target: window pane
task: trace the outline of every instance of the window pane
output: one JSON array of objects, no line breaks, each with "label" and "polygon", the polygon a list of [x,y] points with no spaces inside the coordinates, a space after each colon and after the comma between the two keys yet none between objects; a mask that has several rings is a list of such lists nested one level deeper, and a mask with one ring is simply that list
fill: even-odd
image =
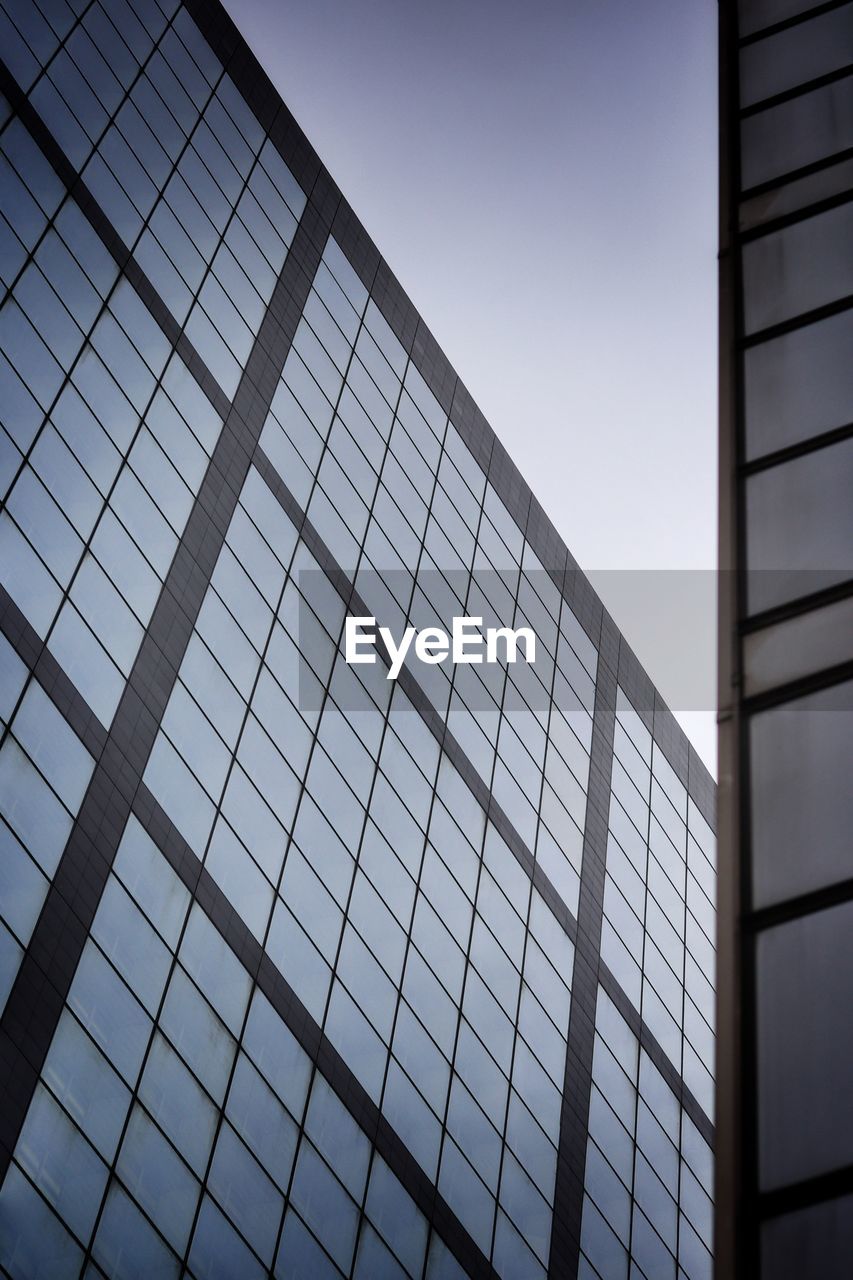
[{"label": "window pane", "polygon": [[798,443],[822,432],[845,425],[853,419],[853,361],[849,358],[853,345],[853,309],[751,348],[745,353],[745,389],[746,451],[748,461]]},{"label": "window pane", "polygon": [[759,1178],[761,1190],[769,1190],[850,1164],[853,1159],[853,1093],[849,1066],[853,1052],[853,1031],[848,1013],[853,1004],[853,903],[849,902],[768,930],[757,941],[757,997]]},{"label": "window pane", "polygon": [[773,1219],[763,1225],[761,1239],[762,1262],[761,1273],[762,1280],[800,1280],[807,1276],[819,1276],[823,1280],[842,1280],[848,1273],[853,1250],[853,1197],[846,1196]]},{"label": "window pane", "polygon": [[107,1178],[107,1168],[44,1087],[39,1085],[35,1093],[15,1151],[15,1158],[63,1218],[81,1239],[89,1239]]},{"label": "window pane", "polygon": [[741,125],[741,182],[743,188],[750,188],[828,157],[849,147],[853,142],[853,78],[849,77],[792,99],[770,109],[745,118]]},{"label": "window pane", "polygon": [[10,1274],[24,1274],[28,1276],[67,1275],[78,1274],[82,1259],[82,1252],[32,1185],[13,1163],[9,1169],[0,1194],[0,1263],[9,1269]]},{"label": "window pane", "polygon": [[843,67],[853,61],[853,6],[848,4],[749,45],[740,52],[741,107],[747,106]]},{"label": "window pane", "polygon": [[853,235],[853,205],[847,204],[806,219],[747,244],[743,251],[744,314],[747,333],[752,333],[853,293],[853,255],[848,251]]},{"label": "window pane", "polygon": [[849,784],[849,763],[853,756],[853,684],[847,683],[753,716],[750,727],[750,749],[753,869],[755,904],[757,908],[846,879],[851,875],[850,833],[853,828],[853,792]]},{"label": "window pane", "polygon": [[761,30],[783,20],[805,12],[818,6],[821,0],[739,0],[738,6],[740,34],[744,36]]},{"label": "window pane", "polygon": [[853,575],[853,504],[849,501],[853,488],[853,440],[847,440],[751,476],[746,482],[748,594],[749,609],[754,613],[841,582]]}]

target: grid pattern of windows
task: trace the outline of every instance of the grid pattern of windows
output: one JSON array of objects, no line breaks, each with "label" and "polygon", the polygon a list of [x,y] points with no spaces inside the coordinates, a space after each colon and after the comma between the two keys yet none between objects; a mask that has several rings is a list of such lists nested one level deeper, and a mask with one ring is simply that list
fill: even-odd
[{"label": "grid pattern of windows", "polygon": [[[518,663],[507,680],[483,667],[420,669],[418,681],[524,840],[536,851],[572,911],[576,909],[596,663],[595,650],[508,513],[443,412],[332,239],[316,278],[260,443],[340,566],[349,572],[374,615],[397,633],[407,621],[445,624],[464,610],[494,624],[534,625],[540,657],[535,668]],[[513,713],[502,718],[502,704]]]},{"label": "grid pattern of windows", "polygon": [[[73,1273],[88,1250],[99,1274],[177,1276],[184,1254],[194,1276],[291,1274],[420,1276],[430,1235],[426,1220],[260,992],[204,915],[135,819],[130,820],[87,942],[3,1191],[3,1264],[14,1274]],[[449,1275],[438,1240],[431,1251],[427,1275]],[[45,1200],[61,1215],[64,1229],[46,1208]]]},{"label": "grid pattern of windows", "polygon": [[713,1160],[710,1148],[604,991],[598,993],[582,1234],[582,1264],[578,1274],[586,1280],[625,1280],[643,1277],[654,1280],[710,1280],[712,1274]]},{"label": "grid pattern of windows", "polygon": [[0,875],[3,890],[0,923],[3,960],[0,981],[0,1001],[5,1002],[46,895],[48,884],[56,869],[93,769],[93,759],[36,682],[27,681],[27,670],[5,638],[1,638],[4,712],[12,715],[9,724],[3,726],[3,740],[0,749],[0,793],[2,857]]},{"label": "grid pattern of windows", "polygon": [[[324,580],[315,558],[254,469],[246,480],[144,779],[367,1090],[384,1111],[486,1255],[524,1257],[530,1275],[547,1265],[572,971],[572,944],[399,687],[345,665],[339,643],[345,606]],[[451,449],[476,483],[476,465],[393,338],[368,307],[360,329],[342,307],[348,292],[364,310],[367,295],[331,240],[305,312],[312,313],[323,289],[350,328],[344,380],[304,319],[298,330],[261,439],[287,476],[280,450],[297,436],[316,473],[307,501],[308,518],[341,560],[360,565],[356,537],[367,547],[373,529],[397,546],[417,535],[401,512],[408,509],[427,545],[437,517],[397,505],[386,487],[381,515],[369,515],[346,476],[370,470],[370,446],[353,438],[342,414],[377,438],[373,454],[384,477],[395,430],[398,450],[429,449],[438,485],[462,479],[445,450]],[[516,700],[505,722],[524,732],[538,725],[544,758],[548,740],[538,712],[521,710],[523,695],[515,685],[511,694],[499,689],[480,719],[498,745],[480,754],[483,780],[503,766],[505,782],[491,790],[516,824],[500,709],[502,697]],[[378,355],[371,324],[430,418],[395,378],[394,405],[406,394],[405,429],[358,357],[370,338]],[[370,607],[386,610],[385,577],[399,598],[401,572],[415,591],[415,575],[395,564],[381,573],[381,553],[355,576]],[[592,682],[552,618],[552,644],[584,690]],[[540,773],[518,797],[532,810],[526,833],[532,844],[537,826],[531,801],[544,787]],[[591,718],[564,680],[568,713],[588,735]],[[589,769],[582,745],[557,707],[579,771]],[[375,510],[381,490],[375,472],[358,486]],[[552,837],[548,854],[569,872],[569,860]],[[430,692],[438,710],[448,707],[449,690]],[[456,556],[447,569],[454,583],[462,563]],[[309,663],[298,688],[300,651]],[[384,413],[384,440],[373,422]],[[578,865],[578,849],[563,839]]]},{"label": "grid pattern of windows", "polygon": [[[26,108],[1,107],[0,393],[0,833],[3,837],[0,998],[4,1035],[20,1050],[14,1018],[35,967],[61,995],[8,1156],[0,1197],[0,1264],[12,1276],[232,1276],[545,1277],[561,1273],[550,1247],[562,1162],[590,1163],[585,1141],[569,1151],[564,1107],[571,1022],[597,1016],[587,983],[573,993],[595,755],[601,604],[577,604],[564,580],[565,548],[547,546],[440,392],[437,377],[324,208],[324,181],[306,178],[298,141],[290,165],[259,102],[209,7],[142,0],[95,0],[87,5],[1,0],[6,70]],[[714,839],[674,768],[620,695],[611,821],[618,807],[641,827],[639,988],[604,949],[601,983],[630,1001],[710,1131],[710,1020],[704,986],[714,978],[707,948]],[[489,625],[535,630],[536,663],[421,666],[390,682],[384,666],[352,667],[343,660],[343,620],[352,599],[396,633],[473,614]],[[638,1057],[629,1079],[651,1107],[668,1105]],[[68,867],[87,840],[77,924],[51,923],[78,910]],[[107,776],[125,805],[91,818]],[[161,620],[183,613],[178,648]],[[280,296],[299,274],[305,286],[297,304]],[[616,941],[630,934],[607,901]],[[622,1178],[630,1199],[641,1174]]]},{"label": "grid pattern of windows", "polygon": [[840,1278],[850,1266],[849,1195],[853,1174],[848,1073],[851,988],[849,954],[851,789],[853,633],[853,376],[850,355],[853,332],[853,170],[853,5],[847,0],[744,0],[725,8],[721,50],[731,91],[724,104],[722,175],[727,198],[721,233],[723,273],[722,523],[730,560],[720,645],[725,662],[721,684],[721,771],[732,779],[731,809],[727,816],[722,953],[720,1115],[732,1161],[721,1173],[721,1222],[740,1224],[722,1235],[721,1275],[778,1280],[806,1274]]},{"label": "grid pattern of windows", "polygon": [[621,688],[617,703],[601,955],[709,1117],[714,1111],[715,849],[714,835]]},{"label": "grid pattern of windows", "polygon": [[[24,54],[10,65],[22,88],[117,231],[228,395],[232,396],[306,201],[301,189],[183,7],[151,3],[139,14],[123,0],[106,0],[87,6],[56,48],[26,28],[39,9],[23,0],[6,0],[4,16],[13,49],[31,42],[45,62],[28,71]],[[16,244],[11,262],[29,246]]]}]

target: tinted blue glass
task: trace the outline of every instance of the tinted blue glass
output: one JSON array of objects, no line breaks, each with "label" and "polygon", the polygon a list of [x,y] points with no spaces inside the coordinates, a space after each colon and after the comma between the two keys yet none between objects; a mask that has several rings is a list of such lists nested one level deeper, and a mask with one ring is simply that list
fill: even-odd
[{"label": "tinted blue glass", "polygon": [[265,1276],[265,1270],[210,1198],[205,1196],[203,1201],[193,1239],[189,1260],[193,1273],[201,1279],[210,1280],[223,1275],[239,1276],[251,1280]]},{"label": "tinted blue glass", "polygon": [[16,1148],[16,1160],[79,1238],[87,1239],[91,1231],[107,1177],[107,1168],[44,1087],[40,1087],[35,1094]]},{"label": "tinted blue glass", "polygon": [[149,1036],[151,1023],[143,1008],[130,992],[92,941],[86,944],[67,1002],[91,1036],[128,1083],[135,1082]]},{"label": "tinted blue glass", "polygon": [[274,1273],[278,1280],[292,1277],[296,1280],[337,1280],[341,1273],[321,1247],[292,1208],[287,1209]]},{"label": "tinted blue glass", "polygon": [[69,1274],[78,1271],[82,1260],[82,1251],[28,1180],[13,1163],[8,1170],[0,1195],[0,1259],[10,1272],[32,1276]]},{"label": "tinted blue glass", "polygon": [[367,1212],[385,1240],[404,1264],[409,1275],[418,1275],[421,1270],[427,1242],[427,1222],[381,1157],[375,1156],[372,1169],[366,1204]]},{"label": "tinted blue glass", "polygon": [[[369,252],[355,264],[329,237],[302,316],[270,316],[244,388],[266,457],[247,462],[239,411],[227,415],[239,438],[207,469],[223,420],[212,404],[235,394],[307,200],[266,130],[184,8],[174,0],[10,1],[28,46],[41,59],[59,49],[32,102],[136,259],[124,272],[32,141],[1,109],[3,282],[16,283],[0,317],[3,512],[0,527],[0,577],[93,713],[109,726],[154,610],[161,625],[174,604],[197,624],[158,632],[165,662],[152,671],[150,641],[133,684],[145,703],[150,679],[168,704],[149,759],[136,760],[121,723],[104,761],[134,787],[136,817],[112,834],[109,800],[101,820],[119,843],[48,1059],[9,1193],[53,1253],[16,1238],[13,1272],[79,1271],[79,1257],[28,1176],[65,1212],[83,1241],[105,1199],[87,1275],[370,1275],[457,1276],[461,1269],[371,1144],[377,1114],[359,1103],[365,1092],[500,1274],[545,1275],[560,1128],[593,723],[598,650],[556,587],[566,550],[544,569],[549,528],[412,317]],[[713,840],[704,832],[688,845],[685,789],[639,715],[620,692],[602,934],[602,962],[706,1107],[712,1094]],[[622,1020],[601,996],[596,1025],[583,1275],[671,1268],[677,1229],[691,1280],[706,1266],[711,1158]],[[29,689],[0,753],[3,995],[11,985],[90,779],[92,760],[66,722],[61,685]],[[337,651],[347,601],[323,571],[330,551],[356,580],[369,609],[403,627],[468,612],[536,628],[541,661],[534,669],[414,668],[422,696],[385,680],[385,669],[350,670]],[[138,263],[209,369],[172,353],[173,329],[131,284]],[[1,642],[4,722],[13,716],[26,676]],[[800,241],[786,228],[788,294],[803,302]],[[35,75],[32,54],[5,28],[13,75]],[[485,820],[489,794],[515,829]],[[191,847],[171,843],[160,805]],[[589,1019],[590,991],[578,990],[581,1024]],[[474,583],[470,566],[504,571]],[[455,741],[439,743],[444,718]]]},{"label": "tinted blue glass", "polygon": [[309,1143],[303,1140],[298,1157],[291,1193],[291,1201],[341,1268],[348,1273],[353,1255],[357,1225],[357,1208],[340,1184]]},{"label": "tinted blue glass", "polygon": [[180,968],[176,968],[171,979],[160,1017],[161,1027],[217,1102],[223,1098],[235,1050],[235,1044],[225,1028],[197,990]]},{"label": "tinted blue glass", "polygon": [[356,1200],[361,1201],[364,1192],[370,1155],[370,1148],[367,1138],[321,1076],[316,1075],[306,1116],[306,1132]]},{"label": "tinted blue glass", "polygon": [[243,1046],[293,1115],[300,1119],[308,1091],[311,1069],[310,1061],[262,993],[255,990],[243,1038]]},{"label": "tinted blue glass", "polygon": [[124,1184],[176,1251],[181,1254],[185,1251],[200,1190],[198,1182],[141,1108],[137,1106],[133,1111],[119,1154],[117,1170]]},{"label": "tinted blue glass", "polygon": [[297,1142],[297,1128],[269,1087],[242,1052],[238,1057],[227,1100],[226,1113],[237,1131],[253,1154],[282,1189],[287,1189]]},{"label": "tinted blue glass", "polygon": [[161,1128],[199,1177],[204,1175],[216,1128],[217,1118],[213,1105],[194,1077],[160,1033],[156,1033],[152,1042],[139,1088],[139,1096]]},{"label": "tinted blue glass", "polygon": [[71,1014],[65,1010],[56,1032],[41,1077],[106,1161],[110,1161],[114,1155],[130,1102],[130,1095],[126,1087]]},{"label": "tinted blue glass", "polygon": [[283,1196],[269,1179],[227,1122],[220,1130],[208,1180],[208,1187],[229,1217],[266,1263],[271,1263],[284,1204]]},{"label": "tinted blue glass", "polygon": [[28,941],[48,888],[48,882],[7,826],[3,823],[0,827],[0,898],[2,905],[0,912],[8,926],[21,942]]},{"label": "tinted blue glass", "polygon": [[178,1274],[178,1261],[115,1181],[110,1187],[93,1246],[93,1253],[107,1274],[124,1277],[128,1280],[144,1280],[145,1276],[160,1275],[167,1278]]}]

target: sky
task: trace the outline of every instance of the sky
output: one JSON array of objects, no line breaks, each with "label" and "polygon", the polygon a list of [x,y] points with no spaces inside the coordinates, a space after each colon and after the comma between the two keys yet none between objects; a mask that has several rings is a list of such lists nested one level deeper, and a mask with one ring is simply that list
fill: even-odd
[{"label": "sky", "polygon": [[671,612],[687,579],[661,570],[696,570],[703,605],[689,608],[680,660],[695,668],[695,686],[670,693],[680,720],[708,766],[715,772],[713,584],[716,548],[716,0],[317,0],[226,0],[227,7],[282,96],[579,562],[665,697],[674,647],[660,643],[650,623]]}]

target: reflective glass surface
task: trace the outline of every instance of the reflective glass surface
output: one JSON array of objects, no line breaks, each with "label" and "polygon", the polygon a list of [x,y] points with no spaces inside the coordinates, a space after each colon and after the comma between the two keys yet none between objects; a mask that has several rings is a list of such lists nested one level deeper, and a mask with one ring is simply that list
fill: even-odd
[{"label": "reflective glass surface", "polygon": [[[64,994],[0,1194],[0,1262],[9,1275],[459,1277],[489,1266],[505,1278],[547,1276],[558,1187],[581,891],[602,674],[597,622],[571,601],[561,543],[551,564],[503,481],[448,413],[447,398],[338,223],[328,236],[301,157],[218,42],[215,25],[170,0],[2,1],[4,60],[27,99],[27,112],[0,115],[0,499],[0,584],[9,602],[0,637],[0,1006],[14,1005],[36,965],[63,965]],[[602,951],[611,991],[627,1000],[711,1127],[714,836],[687,789],[677,749],[663,748],[621,690],[616,717]],[[707,1250],[710,1153],[602,987],[594,1062],[584,1240],[601,1214],[649,1277],[677,1265],[699,1277]],[[401,679],[345,662],[342,630],[354,588],[380,624],[448,627],[462,613],[537,634],[537,662],[409,666]],[[74,868],[90,919],[76,940],[44,941]],[[39,120],[65,160],[54,168],[36,142]],[[585,1265],[601,1266],[601,1247],[588,1242]]]}]

